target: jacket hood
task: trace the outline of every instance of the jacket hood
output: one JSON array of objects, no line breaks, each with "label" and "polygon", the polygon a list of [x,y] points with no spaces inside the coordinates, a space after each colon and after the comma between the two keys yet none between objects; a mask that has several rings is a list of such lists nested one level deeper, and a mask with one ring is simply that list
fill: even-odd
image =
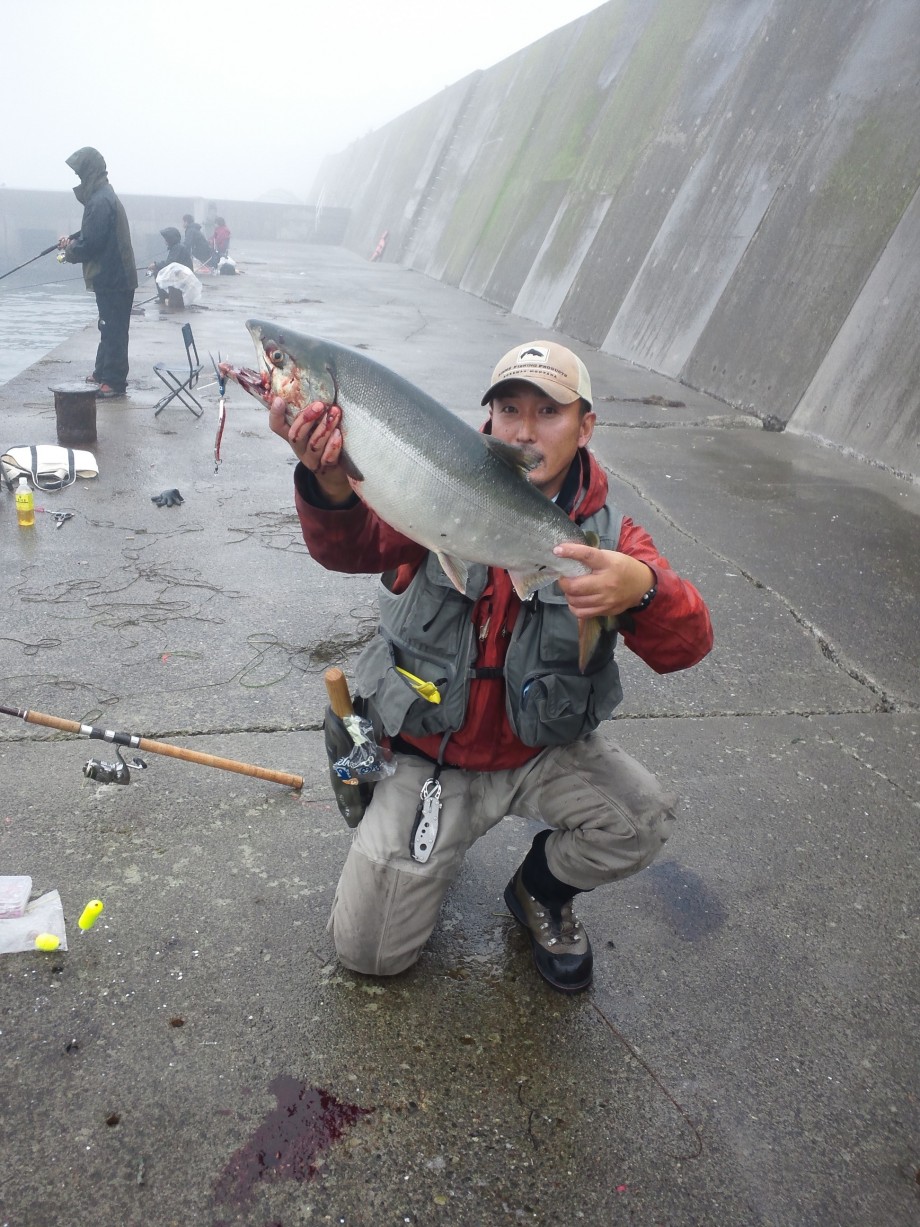
[{"label": "jacket hood", "polygon": [[159,232],[168,246],[173,246],[181,241],[181,236],[179,230],[174,227],[165,227]]},{"label": "jacket hood", "polygon": [[108,183],[106,163],[100,152],[92,147],[83,147],[66,159],[66,164],[80,177],[80,184],[72,189],[79,203],[85,205],[94,192]]},{"label": "jacket hood", "polygon": [[77,175],[83,181],[101,174],[106,174],[107,170],[105,160],[99,151],[92,147],[83,147],[66,159],[66,163]]},{"label": "jacket hood", "polygon": [[186,227],[187,233],[201,232],[202,228],[201,224],[196,222],[190,222]]},{"label": "jacket hood", "polygon": [[608,476],[593,454],[586,448],[579,448],[575,461],[581,465],[582,483],[571,512],[571,516],[577,522],[599,511],[606,502],[608,494]]}]

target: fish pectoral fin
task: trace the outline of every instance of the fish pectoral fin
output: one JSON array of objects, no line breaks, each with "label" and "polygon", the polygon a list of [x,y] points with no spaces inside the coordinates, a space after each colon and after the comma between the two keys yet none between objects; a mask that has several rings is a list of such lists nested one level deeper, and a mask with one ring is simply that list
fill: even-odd
[{"label": "fish pectoral fin", "polygon": [[359,483],[363,483],[365,479],[363,474],[344,449],[340,454],[340,463],[342,467],[351,481]]},{"label": "fish pectoral fin", "polygon": [[508,570],[508,573],[515,591],[522,601],[528,600],[536,591],[554,581],[558,578],[558,573],[546,565],[523,571]]},{"label": "fish pectoral fin", "polygon": [[442,568],[455,587],[460,593],[465,595],[468,576],[468,568],[466,563],[461,559],[442,551],[437,551],[437,556]]},{"label": "fish pectoral fin", "polygon": [[514,470],[525,476],[542,462],[545,456],[535,448],[516,446],[487,435],[481,435],[483,441],[492,454]]}]

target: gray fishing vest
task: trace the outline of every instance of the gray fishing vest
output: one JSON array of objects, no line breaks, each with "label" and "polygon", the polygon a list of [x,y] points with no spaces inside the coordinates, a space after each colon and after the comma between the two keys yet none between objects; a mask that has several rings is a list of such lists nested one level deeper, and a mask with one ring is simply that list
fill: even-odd
[{"label": "gray fishing vest", "polygon": [[[397,595],[380,585],[380,629],[358,661],[354,686],[377,730],[392,736],[403,732],[417,737],[459,730],[466,716],[471,678],[502,675],[505,683],[506,713],[513,731],[524,744],[534,747],[567,744],[587,736],[612,713],[623,697],[615,658],[616,631],[605,631],[583,675],[578,668],[578,626],[557,583],[543,588],[522,604],[501,670],[476,670],[477,643],[470,612],[487,584],[487,567],[470,565],[466,595],[459,593],[443,570],[435,554],[430,552],[405,591]],[[608,505],[581,525],[599,536],[600,548],[615,550],[619,539],[621,515]],[[397,670],[397,666],[437,687],[442,699],[437,705],[423,698]]]}]

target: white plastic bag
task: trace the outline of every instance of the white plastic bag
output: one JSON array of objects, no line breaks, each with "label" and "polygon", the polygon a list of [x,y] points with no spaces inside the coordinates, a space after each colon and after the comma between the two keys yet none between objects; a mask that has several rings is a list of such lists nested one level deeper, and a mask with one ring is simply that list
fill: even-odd
[{"label": "white plastic bag", "polygon": [[32,878],[27,875],[5,875],[0,877],[0,919],[17,918],[24,914],[32,888]]},{"label": "white plastic bag", "polygon": [[156,283],[159,289],[166,291],[172,288],[178,289],[182,293],[185,306],[197,305],[202,296],[202,283],[189,268],[182,264],[174,262],[167,265],[156,274]]},{"label": "white plastic bag", "polygon": [[42,933],[54,934],[60,941],[59,950],[67,950],[66,930],[61,900],[58,890],[53,890],[28,904],[24,913],[18,917],[0,920],[0,954],[35,950],[35,938]]}]

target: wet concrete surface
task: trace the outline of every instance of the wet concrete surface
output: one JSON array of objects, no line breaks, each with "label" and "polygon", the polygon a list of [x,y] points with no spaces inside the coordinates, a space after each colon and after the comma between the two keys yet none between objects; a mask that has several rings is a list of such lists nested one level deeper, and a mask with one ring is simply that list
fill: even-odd
[{"label": "wet concrete surface", "polygon": [[[58,888],[68,923],[68,952],[0,955],[1,1223],[138,1224],[434,1224],[905,1225],[918,1221],[918,747],[917,490],[796,438],[760,431],[717,402],[577,345],[596,378],[602,424],[594,438],[621,509],[640,518],[678,568],[699,583],[713,611],[717,648],[696,670],[660,679],[626,655],[623,718],[605,729],[682,795],[680,824],[659,861],[643,874],[578,901],[597,954],[595,988],[570,1001],[542,985],[500,895],[536,828],[513,816],[473,849],[418,966],[390,982],[359,978],[338,967],[324,924],[350,835],[330,796],[320,729],[326,666],[351,667],[374,622],[374,580],[326,574],[307,557],[292,510],[290,457],[254,402],[232,389],[220,472],[213,472],[216,390],[205,389],[202,420],[173,404],[156,419],[153,361],[181,359],[181,323],[191,320],[200,350],[251,363],[245,317],[275,318],[369,350],[475,423],[493,360],[535,329],[486,303],[390,266],[370,265],[345,251],[266,244],[238,254],[243,275],[206,283],[203,311],[140,314],[132,323],[130,398],[97,406],[99,478],[36,502],[76,513],[60,530],[41,512],[33,532],[17,529],[12,497],[0,495],[0,546],[7,599],[0,637],[0,702],[117,728],[305,776],[302,792],[151,754],[128,788],[83,780],[82,764],[113,749],[4,717],[0,732],[0,873],[31,873],[35,895]],[[52,385],[90,371],[96,336],[89,328],[0,390],[6,442],[55,441]],[[75,919],[94,895],[106,902],[96,927],[81,934]],[[184,494],[181,507],[157,508],[150,497],[171,486]],[[685,401],[686,413],[642,401],[652,396]]]}]

